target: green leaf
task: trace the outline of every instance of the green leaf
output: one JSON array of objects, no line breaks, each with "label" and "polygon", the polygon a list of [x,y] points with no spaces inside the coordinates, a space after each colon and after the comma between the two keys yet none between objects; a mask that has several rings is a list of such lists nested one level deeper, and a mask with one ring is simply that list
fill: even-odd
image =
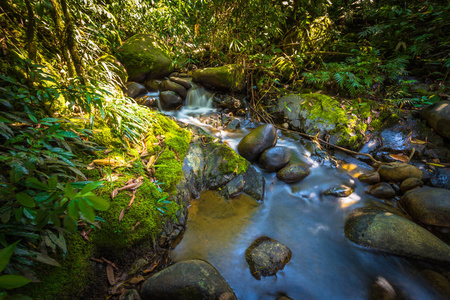
[{"label": "green leaf", "polygon": [[71,232],[75,232],[77,228],[77,224],[75,220],[73,219],[68,215],[66,215],[64,219],[64,228]]},{"label": "green leaf", "polygon": [[4,276],[0,276],[0,288],[3,289],[12,289],[21,287],[31,282],[31,280],[23,276],[17,275],[2,275]]},{"label": "green leaf", "polygon": [[103,182],[101,181],[98,181],[90,183],[84,187],[83,188],[78,194],[79,195],[82,197],[89,192],[97,188],[102,185]]},{"label": "green leaf", "polygon": [[23,167],[19,165],[15,165],[11,170],[10,173],[10,181],[13,183],[15,183],[19,181],[22,177],[24,173]]},{"label": "green leaf", "polygon": [[33,198],[24,192],[19,192],[21,193],[16,194],[16,198],[18,202],[22,205],[26,207],[32,208],[35,207],[35,202]]},{"label": "green leaf", "polygon": [[51,176],[48,181],[48,187],[50,190],[54,190],[57,186],[58,182],[57,176]]},{"label": "green leaf", "polygon": [[7,264],[8,264],[16,246],[20,241],[20,240],[6,247],[0,251],[0,272],[3,271]]},{"label": "green leaf", "polygon": [[78,135],[76,133],[69,131],[57,131],[57,133],[56,134],[63,137],[72,138],[78,138]]},{"label": "green leaf", "polygon": [[35,259],[40,262],[50,265],[55,266],[60,266],[59,262],[52,258],[48,256],[38,252],[36,255]]},{"label": "green leaf", "polygon": [[70,217],[74,220],[77,220],[79,216],[78,213],[78,209],[77,204],[75,200],[71,200],[68,206],[68,213]]},{"label": "green leaf", "polygon": [[70,182],[67,182],[65,188],[65,197],[70,198],[68,199],[73,199],[76,195],[75,191],[72,186]]},{"label": "green leaf", "polygon": [[37,189],[44,190],[48,190],[48,186],[44,183],[40,182],[36,177],[28,177],[26,180],[27,187]]},{"label": "green leaf", "polygon": [[110,205],[108,201],[107,201],[103,198],[95,195],[91,195],[86,197],[90,203],[92,207],[98,210],[105,211],[108,209]]},{"label": "green leaf", "polygon": [[20,207],[19,208],[15,210],[15,220],[18,222],[20,222],[21,219],[23,214],[23,208],[22,206]]},{"label": "green leaf", "polygon": [[87,202],[85,199],[79,199],[77,202],[80,209],[80,211],[87,220],[91,222],[95,222],[95,213],[93,209]]},{"label": "green leaf", "polygon": [[39,121],[44,122],[56,122],[60,121],[59,119],[55,118],[44,118]]}]

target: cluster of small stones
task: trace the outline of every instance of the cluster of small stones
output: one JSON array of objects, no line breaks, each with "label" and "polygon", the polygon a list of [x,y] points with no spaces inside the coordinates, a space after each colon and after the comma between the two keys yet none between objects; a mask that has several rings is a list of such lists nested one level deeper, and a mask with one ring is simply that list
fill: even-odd
[{"label": "cluster of small stones", "polygon": [[289,183],[293,183],[301,181],[311,173],[308,165],[304,163],[290,163],[291,155],[288,149],[284,147],[276,146],[277,140],[277,132],[275,127],[270,124],[265,124],[255,129],[243,138],[237,146],[239,154],[251,162],[255,162],[263,169],[270,172],[277,172],[276,176],[280,180]]},{"label": "cluster of small stones", "polygon": [[[169,77],[162,80],[154,79],[146,80],[143,84],[135,82],[127,82],[126,87],[125,94],[135,99],[137,103],[152,108],[161,108],[165,110],[175,110],[180,108],[187,96],[188,91],[192,86],[187,74],[174,72]],[[156,97],[151,93],[158,93],[158,97]],[[158,98],[160,103],[158,105]]]}]

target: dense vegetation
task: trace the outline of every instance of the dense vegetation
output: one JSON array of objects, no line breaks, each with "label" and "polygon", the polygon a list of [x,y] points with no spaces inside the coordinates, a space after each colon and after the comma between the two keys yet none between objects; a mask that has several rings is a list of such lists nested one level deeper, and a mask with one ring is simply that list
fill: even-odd
[{"label": "dense vegetation", "polygon": [[[258,1],[216,0],[119,1],[109,0],[1,0],[0,31],[0,186],[0,243],[4,249],[0,252],[0,270],[7,274],[0,277],[0,291],[15,288],[30,282],[23,275],[34,279],[32,271],[36,264],[60,265],[68,250],[67,236],[76,231],[81,220],[93,226],[99,221],[98,211],[106,211],[110,205],[99,177],[86,171],[86,155],[113,147],[124,156],[135,148],[134,158],[142,154],[141,144],[159,121],[159,117],[146,111],[124,95],[121,89],[127,78],[125,70],[110,57],[122,42],[136,33],[150,33],[164,42],[176,68],[181,70],[237,63],[245,66],[247,79],[246,91],[255,112],[262,116],[273,99],[290,91],[320,90],[344,97],[376,100],[401,108],[406,105],[423,105],[434,101],[447,92],[450,67],[450,4],[445,1],[388,1],[262,0]],[[168,191],[146,182],[161,205]],[[112,136],[97,140],[92,133],[101,128],[108,128]],[[417,88],[418,82],[427,83],[426,91]],[[162,210],[155,201],[153,210]],[[170,132],[178,132],[174,124]]]}]

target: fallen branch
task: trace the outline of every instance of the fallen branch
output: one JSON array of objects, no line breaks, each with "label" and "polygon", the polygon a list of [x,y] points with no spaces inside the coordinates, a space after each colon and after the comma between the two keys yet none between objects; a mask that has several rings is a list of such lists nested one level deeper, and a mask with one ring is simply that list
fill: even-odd
[{"label": "fallen branch", "polygon": [[[389,165],[393,163],[382,162],[375,159],[372,155],[365,153],[356,152],[345,148],[340,146],[335,145],[327,142],[322,139],[318,138],[317,135],[315,136],[307,134],[292,130],[287,129],[274,125],[277,129],[279,129],[283,131],[295,133],[301,136],[317,142],[317,143],[321,143],[327,146],[329,146],[350,154],[357,155],[365,156],[372,160],[375,164],[382,165]],[[408,159],[405,163],[408,163],[412,158],[415,152],[415,148],[413,148],[411,153]]]}]

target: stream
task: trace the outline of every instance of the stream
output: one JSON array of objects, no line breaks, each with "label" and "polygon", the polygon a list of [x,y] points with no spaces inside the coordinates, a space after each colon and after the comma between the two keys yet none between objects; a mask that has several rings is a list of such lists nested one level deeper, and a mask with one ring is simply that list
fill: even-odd
[{"label": "stream", "polygon": [[[410,299],[441,299],[430,284],[422,278],[416,262],[400,257],[370,250],[353,244],[344,235],[344,220],[351,210],[378,201],[364,192],[368,185],[357,180],[357,175],[371,171],[367,165],[343,154],[337,165],[315,161],[301,138],[278,131],[278,146],[284,146],[291,151],[291,162],[305,162],[311,165],[311,174],[299,183],[288,184],[278,180],[275,172],[266,172],[255,165],[265,178],[266,182],[264,201],[258,202],[243,194],[227,201],[213,191],[203,191],[200,197],[192,201],[189,211],[186,231],[181,241],[172,252],[172,259],[176,262],[195,258],[207,260],[222,274],[239,299],[273,299],[285,295],[293,299],[368,299],[371,284],[386,280]],[[195,86],[189,91],[185,106],[179,111],[165,112],[181,121],[198,126],[236,150],[238,142],[257,125],[247,121],[241,121],[241,128],[233,130],[219,130],[202,122],[201,117],[218,113],[212,107],[212,95],[202,88]],[[284,244],[292,250],[292,257],[285,267],[274,276],[257,280],[251,275],[244,253],[253,241],[260,236],[267,236]],[[323,195],[323,191],[342,184],[354,187],[354,193],[344,198]]]}]

